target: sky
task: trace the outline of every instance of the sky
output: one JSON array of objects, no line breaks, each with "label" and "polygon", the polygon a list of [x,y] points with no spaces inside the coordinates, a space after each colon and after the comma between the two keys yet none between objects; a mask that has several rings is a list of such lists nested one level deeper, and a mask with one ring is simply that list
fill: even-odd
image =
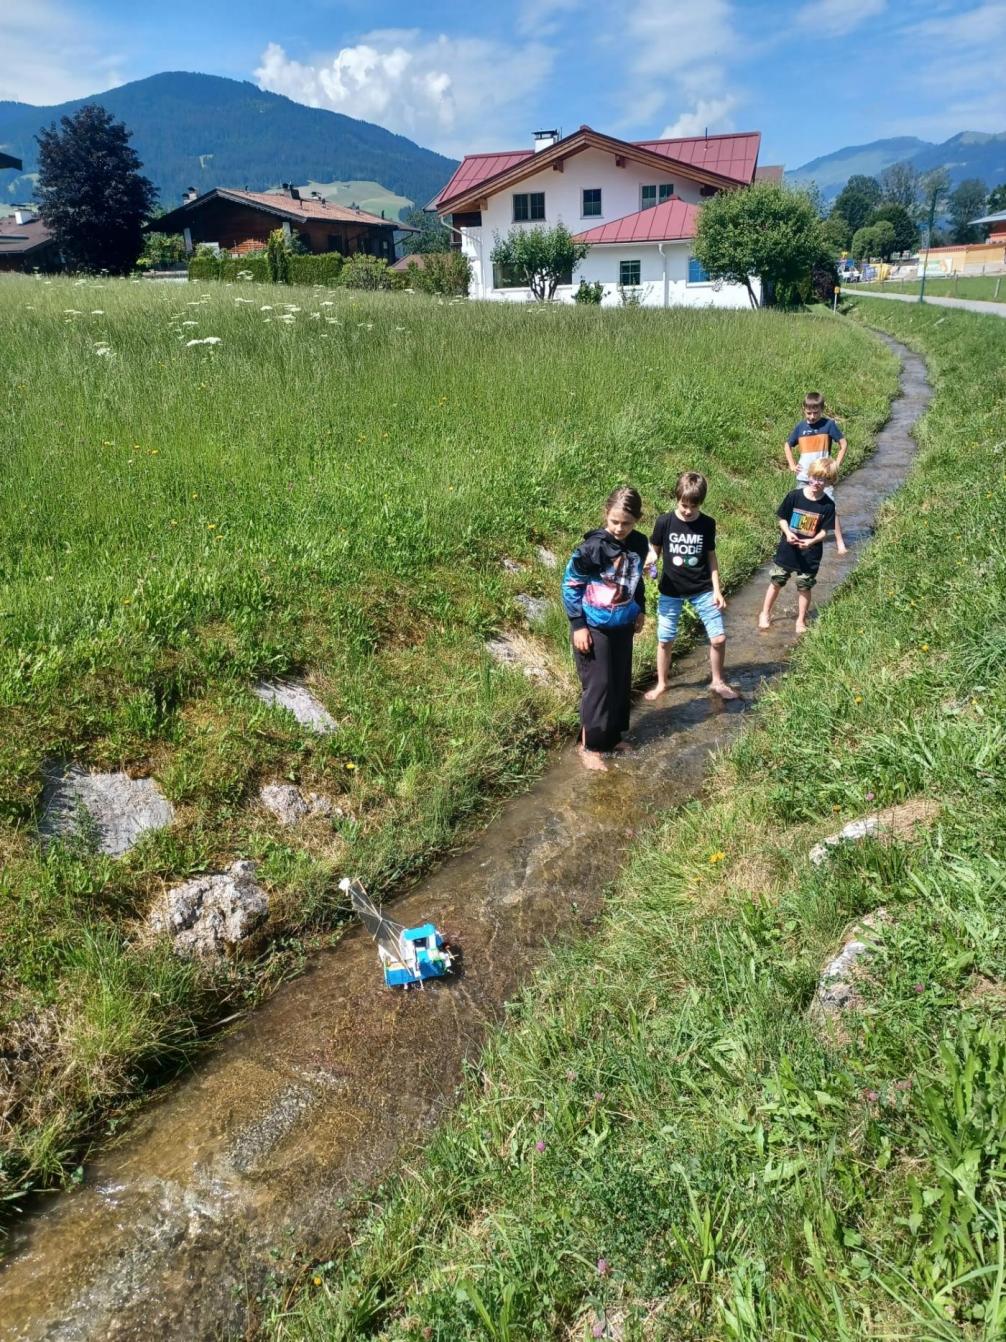
[{"label": "sky", "polygon": [[844,146],[905,134],[939,142],[961,130],[1006,130],[1006,0],[797,0],[773,5],[757,0],[508,0],[462,5],[430,0],[423,6],[388,0],[380,7],[382,27],[374,27],[375,6],[362,0],[299,0],[294,4],[247,0],[232,8],[178,0],[167,6],[137,6],[134,0],[13,0],[0,4],[0,98],[45,105],[88,95],[165,70],[192,70],[247,80],[300,102],[369,120],[455,158],[475,150],[529,147],[533,130],[556,127],[567,133],[583,123],[626,139],[760,129],[764,135],[759,161],[792,167]]}]

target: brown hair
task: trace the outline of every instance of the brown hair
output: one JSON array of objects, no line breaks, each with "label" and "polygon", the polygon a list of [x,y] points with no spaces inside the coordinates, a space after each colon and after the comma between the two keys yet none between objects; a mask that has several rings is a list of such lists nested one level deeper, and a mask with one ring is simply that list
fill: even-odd
[{"label": "brown hair", "polygon": [[707,492],[707,480],[701,473],[693,471],[687,471],[680,474],[675,484],[675,497],[680,502],[685,502],[691,505],[700,505],[705,499]]},{"label": "brown hair", "polygon": [[803,403],[804,408],[823,412],[825,405],[825,398],[823,394],[817,391],[810,391],[805,395]]},{"label": "brown hair", "polygon": [[626,486],[614,489],[606,500],[604,507],[604,513],[605,519],[610,512],[616,509],[624,510],[638,520],[643,514],[643,504],[641,496],[635,488]]},{"label": "brown hair", "polygon": [[808,470],[808,476],[812,479],[823,480],[827,486],[834,485],[838,477],[838,467],[836,461],[830,458],[819,458],[810,463]]}]

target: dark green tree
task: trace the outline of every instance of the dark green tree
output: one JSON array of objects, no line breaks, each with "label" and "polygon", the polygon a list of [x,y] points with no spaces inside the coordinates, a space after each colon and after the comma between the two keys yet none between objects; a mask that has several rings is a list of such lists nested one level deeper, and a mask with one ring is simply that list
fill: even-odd
[{"label": "dark green tree", "polygon": [[893,203],[883,203],[873,211],[867,224],[874,225],[883,221],[890,222],[894,229],[893,252],[911,251],[917,246],[919,239],[919,230],[905,206]]},{"label": "dark green tree", "polygon": [[881,204],[883,193],[881,185],[877,178],[868,175],[856,174],[849,178],[844,189],[866,196],[874,206]]},{"label": "dark green tree", "polygon": [[62,117],[59,130],[54,123],[36,137],[39,147],[39,174],[37,192],[41,218],[52,231],[63,258],[71,269],[122,274],[131,270],[143,249],[142,225],[152,212],[157,193],[151,182],[140,173],[141,162],[129,143],[131,132],[100,106],[88,103],[71,116]]},{"label": "dark green tree", "polygon": [[887,260],[895,249],[894,244],[895,233],[894,226],[888,221],[884,220],[874,224],[865,226],[857,231],[853,238],[851,247],[853,256],[858,260],[867,261],[876,258]]},{"label": "dark green tree", "polygon": [[841,214],[833,212],[822,224],[822,234],[828,246],[836,253],[848,250],[851,241],[852,233],[847,220]]},{"label": "dark green tree", "polygon": [[947,204],[953,244],[962,244],[978,242],[982,237],[982,227],[969,223],[972,219],[982,216],[986,211],[988,192],[985,182],[980,179],[964,179],[948,197]]},{"label": "dark green tree", "polygon": [[828,250],[822,232],[822,225],[807,195],[776,183],[762,182],[740,190],[722,192],[708,200],[700,211],[693,253],[711,277],[746,286],[752,306],[758,306],[751,280],[760,276],[768,294],[785,301],[804,286],[809,294],[811,268]]},{"label": "dark green tree", "polygon": [[852,178],[835,199],[831,213],[843,215],[853,233],[864,226],[873,210],[880,202],[879,193],[865,192],[853,186],[852,183],[858,180],[873,180],[869,179]]},{"label": "dark green tree", "polygon": [[402,244],[402,250],[405,255],[444,253],[451,249],[453,235],[434,213],[417,208],[407,212],[403,218],[403,222],[417,229],[416,233],[407,234]]},{"label": "dark green tree", "polygon": [[1003,183],[993,188],[988,197],[986,204],[986,213],[998,213],[1006,210],[1006,183]]}]

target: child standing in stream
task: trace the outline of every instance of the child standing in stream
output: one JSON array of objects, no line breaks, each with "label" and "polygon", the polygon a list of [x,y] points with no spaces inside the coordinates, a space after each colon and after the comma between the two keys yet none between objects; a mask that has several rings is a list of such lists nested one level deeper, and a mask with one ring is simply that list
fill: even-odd
[{"label": "child standing in stream", "polygon": [[[805,395],[803,405],[804,418],[797,423],[784,444],[784,449],[789,470],[795,472],[797,487],[807,484],[811,464],[816,460],[831,457],[833,444],[837,444],[837,452],[834,458],[836,469],[836,480],[847,450],[847,441],[839,425],[826,414],[825,399],[821,392],[811,391]],[[847,552],[836,510],[834,529],[837,554],[843,555]],[[825,493],[835,503],[834,487],[828,487]],[[794,451],[798,452],[798,458],[794,459]]]},{"label": "child standing in stream", "polygon": [[683,605],[686,599],[703,622],[710,643],[711,690],[726,700],[740,697],[724,679],[724,664],[726,637],[723,615],[727,603],[721,588],[715,547],[716,521],[700,511],[707,492],[707,479],[698,472],[686,471],[677,478],[675,489],[676,505],[673,511],[659,515],[654,525],[648,561],[654,563],[660,555],[662,564],[659,587],[657,633],[658,640],[656,685],[644,695],[651,702],[667,690],[674,642]]},{"label": "child standing in stream", "polygon": [[605,771],[604,753],[629,748],[622,738],[629,725],[633,638],[645,622],[645,596],[643,570],[648,548],[646,537],[635,528],[643,513],[641,496],[633,487],[615,489],[604,503],[604,526],[586,534],[566,565],[562,586],[563,603],[569,620],[577,670],[582,685],[580,750],[585,767]]},{"label": "child standing in stream", "polygon": [[822,556],[823,544],[828,532],[834,528],[836,515],[833,501],[826,496],[826,490],[837,478],[837,463],[828,456],[811,462],[806,484],[788,493],[776,511],[781,535],[770,571],[770,580],[758,622],[758,628],[765,632],[770,628],[772,608],[791,575],[795,575],[798,599],[798,611],[795,628],[797,635],[806,632],[808,614]]}]

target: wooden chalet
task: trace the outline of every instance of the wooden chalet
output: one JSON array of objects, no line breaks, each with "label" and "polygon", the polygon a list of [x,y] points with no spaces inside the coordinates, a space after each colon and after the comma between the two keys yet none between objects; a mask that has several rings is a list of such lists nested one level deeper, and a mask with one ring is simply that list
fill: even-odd
[{"label": "wooden chalet", "polygon": [[255,192],[219,187],[199,195],[191,188],[181,206],[149,223],[147,230],[182,235],[188,254],[201,244],[217,245],[221,251],[239,255],[265,247],[272,231],[281,227],[290,239],[296,238],[312,253],[340,252],[345,257],[361,252],[393,262],[396,255],[396,234],[415,231],[404,224],[325,200],[317,192],[303,197],[296,187],[288,186],[281,192]]}]

